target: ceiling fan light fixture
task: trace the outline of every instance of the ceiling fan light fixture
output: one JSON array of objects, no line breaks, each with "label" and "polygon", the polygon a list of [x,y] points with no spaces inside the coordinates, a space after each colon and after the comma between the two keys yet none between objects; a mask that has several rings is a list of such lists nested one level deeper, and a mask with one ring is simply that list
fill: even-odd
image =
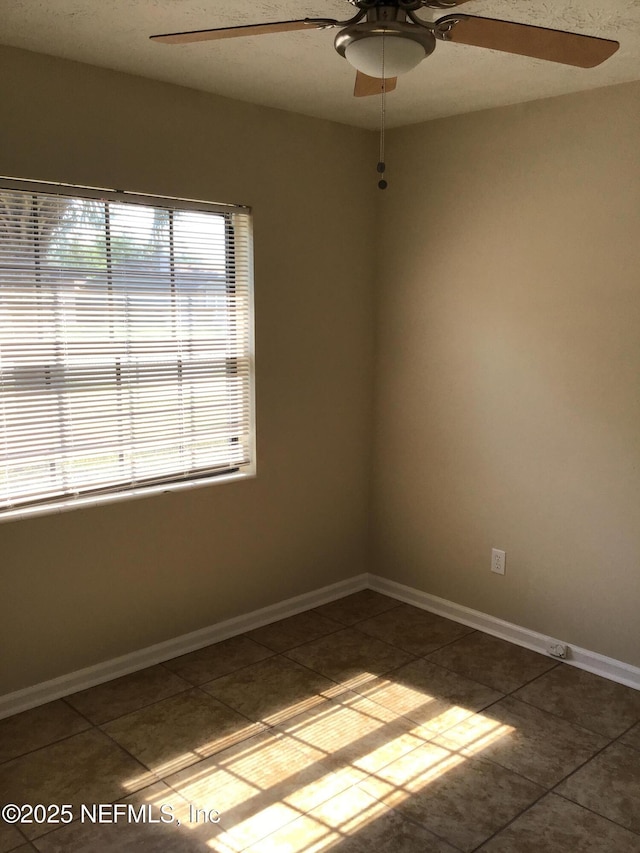
[{"label": "ceiling fan light fixture", "polygon": [[346,46],[344,56],[351,65],[359,71],[371,77],[380,78],[383,60],[383,41],[384,43],[384,68],[385,78],[397,77],[410,71],[418,65],[427,55],[424,46],[419,42],[412,39],[394,36],[384,38],[382,34],[373,34],[367,37],[355,40]]},{"label": "ceiling fan light fixture", "polygon": [[389,78],[396,77],[413,69],[435,49],[436,41],[434,34],[429,28],[396,20],[381,22],[377,21],[359,22],[345,28],[337,34],[334,45],[337,52],[345,58],[357,70],[370,77],[377,78],[382,77],[383,49],[384,45],[384,77]]}]

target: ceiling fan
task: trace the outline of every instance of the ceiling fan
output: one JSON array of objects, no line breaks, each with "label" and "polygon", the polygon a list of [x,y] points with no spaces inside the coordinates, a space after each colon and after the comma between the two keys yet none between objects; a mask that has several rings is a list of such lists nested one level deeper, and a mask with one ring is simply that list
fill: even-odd
[{"label": "ceiling fan", "polygon": [[421,8],[451,10],[469,0],[346,0],[358,10],[351,19],[310,18],[156,35],[149,37],[155,41],[176,44],[312,29],[340,28],[334,43],[335,48],[357,71],[354,95],[359,96],[374,95],[394,90],[398,76],[411,70],[434,51],[437,41],[465,44],[586,68],[597,66],[614,54],[619,47],[618,41],[455,12],[432,22],[421,19],[416,13]]}]

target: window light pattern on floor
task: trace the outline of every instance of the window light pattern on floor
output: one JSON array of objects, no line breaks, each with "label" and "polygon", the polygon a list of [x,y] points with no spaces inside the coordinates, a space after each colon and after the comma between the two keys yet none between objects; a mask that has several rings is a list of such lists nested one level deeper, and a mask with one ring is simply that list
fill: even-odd
[{"label": "window light pattern on floor", "polygon": [[[173,824],[143,823],[0,826],[0,852],[30,843],[41,853],[118,853],[148,849],[158,853],[393,853],[562,853],[579,849],[595,853],[640,853],[640,817],[624,804],[640,797],[640,693],[367,591],[218,644],[0,722],[0,800],[34,802],[116,802],[150,807],[157,817],[161,805],[173,807]],[[217,823],[203,820],[206,813],[218,814]]]}]

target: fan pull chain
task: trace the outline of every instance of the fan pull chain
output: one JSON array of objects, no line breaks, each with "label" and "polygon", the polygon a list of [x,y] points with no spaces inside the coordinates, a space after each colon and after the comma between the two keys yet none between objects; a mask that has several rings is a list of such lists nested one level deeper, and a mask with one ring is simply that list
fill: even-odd
[{"label": "fan pull chain", "polygon": [[386,189],[388,184],[384,177],[385,167],[385,129],[386,107],[385,99],[386,95],[385,58],[385,36],[383,32],[382,37],[382,73],[381,77],[382,81],[381,102],[380,127],[380,138],[379,161],[377,165],[377,171],[381,177],[377,184],[380,189]]}]

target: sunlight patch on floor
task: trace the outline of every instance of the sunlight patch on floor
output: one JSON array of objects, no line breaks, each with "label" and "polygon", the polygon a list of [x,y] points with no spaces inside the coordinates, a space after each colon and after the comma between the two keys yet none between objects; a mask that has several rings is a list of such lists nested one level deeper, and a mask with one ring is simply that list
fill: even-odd
[{"label": "sunlight patch on floor", "polygon": [[125,790],[132,792],[144,786],[195,764],[200,763],[202,759],[218,753],[243,742],[261,732],[265,731],[266,727],[262,724],[255,723],[246,726],[220,738],[208,741],[193,750],[184,752],[167,761],[153,765],[148,773],[144,773],[131,778],[123,783]]},{"label": "sunlight patch on floor", "polygon": [[[407,799],[511,732],[515,729],[458,705],[449,706],[424,692],[364,672],[349,683],[352,688],[375,683],[377,689],[394,692],[404,708],[425,709],[430,703],[443,709],[432,721],[431,731],[372,700],[341,685],[330,700],[318,695],[279,711],[279,726],[256,733],[253,725],[177,756],[148,774],[149,785],[161,775],[181,799],[196,809],[217,809],[221,821],[215,826],[187,825],[212,851],[227,853],[251,846],[252,853],[321,853],[337,845],[345,836],[352,836]],[[125,783],[128,791],[141,786],[145,773]],[[435,731],[449,729],[446,743],[442,736],[434,743]],[[192,767],[195,756],[206,759]]]},{"label": "sunlight patch on floor", "polygon": [[477,756],[494,743],[508,736],[515,731],[514,727],[491,720],[481,714],[477,714],[468,718],[458,725],[447,731],[436,740],[446,748],[455,750],[465,757]]},{"label": "sunlight patch on floor", "polygon": [[380,704],[400,716],[405,715],[424,726],[432,732],[441,732],[459,723],[473,714],[472,710],[457,704],[449,704],[438,698],[405,683],[380,676],[371,676],[364,678],[354,679],[354,687],[362,696]]},{"label": "sunlight patch on floor", "polygon": [[338,699],[345,691],[345,685],[336,685],[317,694],[283,708],[264,717],[264,722],[270,725],[277,725],[285,722],[292,718],[326,703],[330,699]]}]

